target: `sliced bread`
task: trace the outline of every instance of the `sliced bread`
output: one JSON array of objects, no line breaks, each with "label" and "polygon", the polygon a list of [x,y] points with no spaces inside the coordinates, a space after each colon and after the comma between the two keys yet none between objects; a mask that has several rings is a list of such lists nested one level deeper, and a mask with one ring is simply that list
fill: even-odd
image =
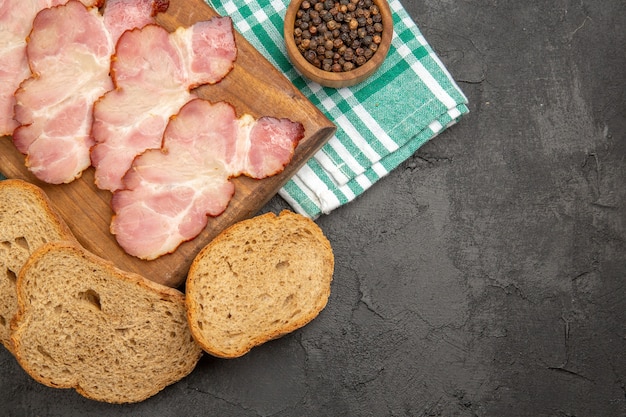
[{"label": "sliced bread", "polygon": [[94,255],[77,245],[56,242],[47,244],[31,255],[19,274],[17,284],[19,310],[12,324],[12,337],[16,357],[21,366],[36,380],[51,387],[74,388],[85,397],[100,401],[114,403],[126,403],[142,401],[189,374],[195,367],[202,353],[201,348],[193,341],[186,319],[184,293],[148,280],[138,275],[118,270],[113,264]]},{"label": "sliced bread", "polygon": [[74,237],[68,227],[55,211],[45,193],[39,187],[24,181],[16,179],[0,180],[0,342],[10,351],[14,351],[10,339],[10,323],[17,310],[17,301],[15,285],[16,279],[19,272],[31,253],[47,242],[62,240],[75,241]]},{"label": "sliced bread", "polygon": [[227,229],[201,250],[191,265],[186,282],[186,298],[188,319],[193,336],[206,352],[217,357],[232,358],[244,355],[254,347],[298,329],[313,320],[326,305],[329,297],[334,268],[334,257],[330,243],[321,230],[312,220],[289,211],[282,211],[279,216],[269,213],[239,222]]}]

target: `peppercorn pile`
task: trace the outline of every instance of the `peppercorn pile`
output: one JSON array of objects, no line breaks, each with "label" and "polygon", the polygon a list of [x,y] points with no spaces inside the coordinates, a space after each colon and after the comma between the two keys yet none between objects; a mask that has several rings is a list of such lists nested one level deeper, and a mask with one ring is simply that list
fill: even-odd
[{"label": "peppercorn pile", "polygon": [[296,45],[306,60],[318,68],[331,72],[337,72],[350,71],[365,64],[376,52],[382,40],[383,25],[379,7],[371,0],[303,0],[297,13],[294,28],[294,38]]}]

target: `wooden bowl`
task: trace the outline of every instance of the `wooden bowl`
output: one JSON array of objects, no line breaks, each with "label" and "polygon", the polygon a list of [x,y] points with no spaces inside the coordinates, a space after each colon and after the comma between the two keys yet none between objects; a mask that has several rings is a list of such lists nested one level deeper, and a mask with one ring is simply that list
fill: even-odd
[{"label": "wooden bowl", "polygon": [[336,72],[326,71],[315,66],[307,61],[296,45],[294,37],[294,27],[297,13],[303,0],[292,0],[287,9],[284,21],[284,36],[287,53],[291,62],[302,75],[309,79],[327,87],[338,88],[352,86],[363,81],[377,71],[384,61],[388,53],[391,43],[393,32],[393,23],[392,14],[387,0],[371,0],[378,6],[382,19],[383,31],[381,35],[382,39],[377,50],[367,62],[361,66],[349,71],[341,72]]}]

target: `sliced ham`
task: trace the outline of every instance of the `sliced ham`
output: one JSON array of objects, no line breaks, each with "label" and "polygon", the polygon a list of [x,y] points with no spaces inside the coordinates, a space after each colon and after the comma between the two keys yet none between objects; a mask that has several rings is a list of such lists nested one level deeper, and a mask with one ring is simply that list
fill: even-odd
[{"label": "sliced ham", "polygon": [[26,155],[26,163],[30,171],[43,181],[56,184],[71,182],[91,165],[90,150],[94,143],[90,135],[93,115],[93,103],[102,95],[114,87],[109,73],[111,57],[117,40],[124,31],[154,22],[155,0],[107,0],[103,14],[94,7],[86,7],[78,1],[70,0],[66,4],[43,10],[35,17],[27,46],[27,54],[32,76],[24,81],[16,92],[15,117],[19,125],[13,133],[13,141],[18,150]]},{"label": "sliced ham", "polygon": [[[11,135],[18,124],[13,118],[15,101],[14,94],[22,81],[31,75],[26,56],[26,39],[32,28],[33,21],[38,12],[46,8],[56,6],[64,3],[68,0],[0,0],[0,136]],[[88,0],[81,0],[87,6],[97,5],[100,1]]]},{"label": "sliced ham", "polygon": [[223,102],[213,103],[200,99],[194,99],[182,107],[179,114],[171,119],[165,131],[161,149],[151,149],[136,158],[124,178],[125,189],[119,190],[113,194],[112,207],[115,213],[110,230],[127,253],[143,259],[149,260],[174,251],[182,242],[193,239],[207,226],[208,216],[218,216],[225,210],[234,193],[235,188],[230,178],[244,175],[259,179],[280,173],[291,160],[296,146],[304,134],[303,125],[289,120],[264,117],[257,120],[247,114],[238,119],[232,106]]},{"label": "sliced ham", "polygon": [[122,179],[135,157],[146,150],[160,147],[164,131],[170,117],[178,112],[184,104],[196,97],[190,90],[200,85],[218,83],[233,67],[237,52],[231,20],[227,17],[217,17],[207,21],[202,21],[185,28],[181,27],[171,34],[158,25],[149,25],[141,29],[125,32],[119,40],[111,70],[115,88],[95,103],[92,135],[96,143],[91,152],[91,160],[95,170],[95,181],[99,188],[114,191],[122,187]]}]

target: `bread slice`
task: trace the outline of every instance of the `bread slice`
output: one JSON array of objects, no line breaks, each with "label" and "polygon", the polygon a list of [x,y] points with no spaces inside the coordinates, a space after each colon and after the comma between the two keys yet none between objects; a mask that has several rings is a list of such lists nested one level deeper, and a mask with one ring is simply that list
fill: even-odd
[{"label": "bread slice", "polygon": [[139,275],[125,272],[77,245],[56,242],[47,244],[31,255],[18,277],[17,285],[19,309],[12,325],[12,338],[18,363],[36,380],[51,387],[74,388],[85,397],[100,401],[114,403],[127,403],[141,401],[157,393],[165,387],[183,378],[193,370],[202,354],[202,349],[193,341],[186,319],[184,296],[182,292],[145,279]]},{"label": "bread slice", "polygon": [[279,216],[269,213],[239,222],[227,229],[201,250],[192,263],[186,282],[186,299],[189,323],[193,336],[206,352],[217,357],[232,358],[244,355],[254,347],[298,329],[313,320],[326,305],[329,297],[334,268],[334,258],[331,246],[321,229],[309,218],[284,210]]},{"label": "bread slice", "polygon": [[52,207],[51,203],[44,192],[39,187],[21,180],[11,179],[0,181],[0,341],[11,353],[13,349],[10,339],[10,322],[17,311],[17,299],[15,285],[16,279],[19,272],[31,253],[47,242],[61,240],[76,241],[68,227]]}]

